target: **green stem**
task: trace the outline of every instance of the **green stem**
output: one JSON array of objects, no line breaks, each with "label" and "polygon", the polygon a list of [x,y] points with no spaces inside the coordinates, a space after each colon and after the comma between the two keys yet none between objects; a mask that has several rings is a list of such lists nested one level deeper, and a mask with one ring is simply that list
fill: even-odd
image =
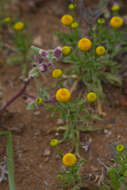
[{"label": "green stem", "polygon": [[77,156],[77,157],[81,158],[79,153],[79,149],[80,137],[80,131],[78,130],[76,130],[76,139],[75,152]]},{"label": "green stem", "polygon": [[22,56],[24,57],[24,64],[22,66],[22,76],[25,77],[27,73],[28,65],[26,59],[26,55]]}]

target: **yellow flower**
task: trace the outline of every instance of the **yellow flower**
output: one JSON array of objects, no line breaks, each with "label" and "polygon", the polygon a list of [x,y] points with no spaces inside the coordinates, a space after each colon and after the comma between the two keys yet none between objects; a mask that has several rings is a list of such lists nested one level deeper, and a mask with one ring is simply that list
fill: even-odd
[{"label": "yellow flower", "polygon": [[58,91],[57,89],[56,96],[57,101],[62,102],[68,102],[70,100],[71,96],[71,94],[69,90],[65,88],[60,88]]},{"label": "yellow flower", "polygon": [[70,5],[69,3],[68,9],[73,10],[75,9],[76,5],[72,3]]},{"label": "yellow flower", "polygon": [[40,97],[38,97],[35,101],[36,104],[41,105],[43,103],[43,99]]},{"label": "yellow flower", "polygon": [[92,92],[91,92],[87,94],[87,98],[88,102],[95,102],[97,100],[97,96],[96,93]]},{"label": "yellow flower", "polygon": [[14,25],[14,29],[17,31],[20,31],[24,29],[24,23],[22,22],[18,22]]},{"label": "yellow flower", "polygon": [[105,23],[105,19],[103,18],[99,18],[97,21],[98,24],[104,24]]},{"label": "yellow flower", "polygon": [[116,4],[112,6],[112,11],[116,11],[120,10],[120,6],[117,4]]},{"label": "yellow flower", "polygon": [[9,18],[11,17],[6,17],[6,19],[5,17],[3,21],[7,23],[9,23],[11,19]]},{"label": "yellow flower", "polygon": [[54,139],[50,141],[50,146],[54,147],[58,145],[59,143],[60,142],[56,139]]},{"label": "yellow flower", "polygon": [[104,55],[106,52],[106,50],[104,46],[98,46],[96,49],[96,54],[99,56]]},{"label": "yellow flower", "polygon": [[79,40],[78,44],[78,48],[82,51],[87,51],[92,47],[92,43],[91,40],[90,40],[87,38],[83,38]]},{"label": "yellow flower", "polygon": [[115,16],[113,17],[112,17],[110,21],[110,25],[114,28],[120,28],[123,24],[123,19],[121,17]]},{"label": "yellow flower", "polygon": [[70,153],[67,153],[63,156],[62,161],[65,166],[72,166],[76,164],[77,160],[76,156],[74,154]]},{"label": "yellow flower", "polygon": [[71,28],[75,29],[78,28],[79,25],[78,22],[74,22],[71,24]]},{"label": "yellow flower", "polygon": [[52,76],[54,78],[60,78],[61,77],[63,72],[62,71],[61,69],[55,69],[54,71],[53,69]]},{"label": "yellow flower", "polygon": [[70,54],[71,50],[71,47],[67,46],[63,46],[62,49],[62,51],[63,55],[67,55]]},{"label": "yellow flower", "polygon": [[74,19],[73,18],[71,15],[64,15],[61,19],[61,23],[66,26],[70,26],[73,22]]},{"label": "yellow flower", "polygon": [[118,144],[117,146],[116,144],[116,148],[117,152],[123,152],[125,148],[126,147],[122,144]]}]

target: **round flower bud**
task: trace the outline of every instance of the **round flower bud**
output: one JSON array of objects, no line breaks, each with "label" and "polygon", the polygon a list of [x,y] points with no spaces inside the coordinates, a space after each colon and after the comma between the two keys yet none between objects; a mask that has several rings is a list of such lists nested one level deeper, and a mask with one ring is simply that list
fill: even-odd
[{"label": "round flower bud", "polygon": [[71,28],[75,29],[78,28],[79,25],[78,22],[74,22],[71,24]]},{"label": "round flower bud", "polygon": [[61,69],[55,69],[54,71],[53,69],[52,76],[54,78],[60,78],[61,77],[63,73]]},{"label": "round flower bud", "polygon": [[87,94],[87,101],[90,102],[95,102],[97,100],[97,96],[96,93],[92,92],[91,92]]},{"label": "round flower bud", "polygon": [[104,46],[98,46],[96,49],[96,53],[98,56],[102,56],[103,55],[106,53],[106,50]]},{"label": "round flower bud", "polygon": [[104,24],[105,23],[105,19],[103,18],[99,18],[97,21],[98,24]]},{"label": "round flower bud", "polygon": [[41,105],[43,103],[43,99],[40,97],[38,97],[35,102],[36,104]]},{"label": "round flower bud", "polygon": [[24,23],[22,22],[16,22],[18,23],[14,24],[14,30],[19,31],[23,30],[24,28]]},{"label": "round flower bud", "polygon": [[62,48],[62,52],[64,56],[65,56],[71,53],[71,47],[69,46],[63,46]]},{"label": "round flower bud", "polygon": [[125,148],[126,147],[122,144],[118,144],[117,146],[116,144],[116,148],[117,152],[123,152]]},{"label": "round flower bud", "polygon": [[70,5],[69,3],[68,9],[73,10],[75,9],[76,5],[72,3]]},{"label": "round flower bud", "polygon": [[6,23],[8,23],[12,20],[11,19],[10,17],[6,17],[6,19],[5,17],[3,21]]},{"label": "round flower bud", "polygon": [[50,141],[50,146],[54,147],[58,145],[59,143],[60,142],[56,139],[54,139]]},{"label": "round flower bud", "polygon": [[119,11],[120,10],[120,6],[118,4],[114,4],[112,7],[112,11]]}]

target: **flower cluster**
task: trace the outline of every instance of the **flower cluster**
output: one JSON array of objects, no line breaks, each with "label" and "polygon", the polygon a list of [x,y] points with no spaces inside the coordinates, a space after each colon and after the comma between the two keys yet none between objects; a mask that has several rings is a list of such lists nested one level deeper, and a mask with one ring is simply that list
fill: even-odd
[{"label": "flower cluster", "polygon": [[[34,62],[36,63],[32,65],[37,67],[35,68],[37,69],[33,68],[36,72],[38,71],[39,73],[48,71],[50,66],[57,62],[61,58],[63,53],[62,52],[62,48],[60,47],[56,47],[55,49],[51,50],[45,50],[38,48],[34,46],[31,47],[31,48],[33,52],[36,56],[34,56],[35,61]],[[57,70],[54,70],[52,74],[53,78],[60,78],[58,77],[62,76],[62,71],[59,69],[55,69]]]}]

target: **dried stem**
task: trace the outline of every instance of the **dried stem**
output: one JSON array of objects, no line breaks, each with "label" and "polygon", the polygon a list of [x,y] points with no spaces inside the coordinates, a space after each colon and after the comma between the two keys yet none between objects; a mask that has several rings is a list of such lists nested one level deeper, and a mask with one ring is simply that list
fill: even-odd
[{"label": "dried stem", "polygon": [[14,101],[15,103],[16,99],[23,95],[29,83],[30,79],[26,80],[28,81],[25,81],[23,88],[13,97],[2,107],[1,111],[5,111],[9,105],[10,106]]}]

